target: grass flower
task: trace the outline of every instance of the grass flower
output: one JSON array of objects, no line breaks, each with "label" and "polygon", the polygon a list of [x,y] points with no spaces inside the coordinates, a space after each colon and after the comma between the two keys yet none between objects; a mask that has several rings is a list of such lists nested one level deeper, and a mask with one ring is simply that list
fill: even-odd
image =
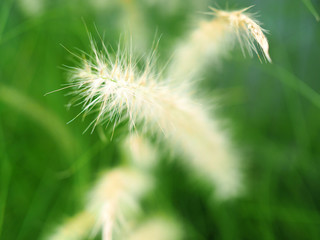
[{"label": "grass flower", "polygon": [[84,238],[89,236],[91,230],[94,225],[95,221],[94,216],[93,214],[87,211],[82,211],[84,212],[81,212],[75,216],[69,219],[52,234],[48,239],[51,240],[75,240],[84,239]]},{"label": "grass flower", "polygon": [[41,15],[44,11],[46,7],[46,1],[36,0],[19,0],[18,3],[19,6],[21,10],[25,14],[30,17],[35,17]]},{"label": "grass flower", "polygon": [[102,176],[92,191],[89,199],[88,208],[97,218],[96,227],[95,225],[96,231],[102,229],[102,236],[103,240],[111,240],[113,236],[123,236],[130,230],[136,219],[140,209],[139,206],[139,199],[151,188],[151,180],[145,175],[138,171],[127,168],[116,168]]},{"label": "grass flower", "polygon": [[143,169],[151,169],[156,165],[157,157],[159,153],[147,138],[135,132],[130,134],[129,135],[126,139],[123,144],[123,150],[127,157],[127,159],[130,159],[131,164]]},{"label": "grass flower", "polygon": [[199,103],[192,95],[188,86],[184,87],[183,84],[175,85],[169,80],[163,79],[160,73],[156,71],[154,59],[150,58],[143,70],[139,70],[129,51],[118,51],[116,58],[112,58],[106,48],[99,52],[92,42],[93,55],[88,59],[83,59],[80,67],[73,70],[71,87],[73,86],[76,97],[83,106],[83,114],[96,111],[98,115],[92,123],[93,127],[99,123],[106,123],[112,121],[116,124],[123,121],[128,121],[130,130],[138,129],[144,132],[154,133],[165,142],[170,149],[187,159],[188,164],[205,178],[214,184],[219,195],[223,197],[235,196],[238,192],[241,180],[238,160],[235,156],[227,136],[216,119],[211,119],[204,104]]},{"label": "grass flower", "polygon": [[89,200],[85,210],[69,220],[63,225],[51,236],[47,239],[54,240],[71,240],[82,239],[89,236],[94,237],[101,231],[103,240],[122,239],[129,233],[137,223],[140,212],[139,201],[144,194],[152,187],[152,181],[148,176],[134,169],[123,167],[119,167],[105,173],[96,184],[89,195]]},{"label": "grass flower", "polygon": [[250,7],[241,10],[228,12],[229,11],[224,11],[213,8],[210,9],[214,12],[212,14],[220,21],[224,21],[231,26],[232,29],[236,34],[242,48],[246,48],[252,57],[254,51],[259,57],[259,53],[258,51],[255,42],[262,51],[263,55],[268,62],[272,62],[269,53],[269,45],[266,37],[264,34],[265,30],[260,26],[261,24],[256,20],[254,18],[253,14],[245,12],[252,7]]},{"label": "grass flower", "polygon": [[128,240],[146,240],[150,239],[155,240],[177,240],[182,239],[182,230],[178,223],[172,219],[167,217],[159,216],[154,216],[146,220],[142,223],[137,228],[128,238]]},{"label": "grass flower", "polygon": [[220,59],[224,56],[227,55],[234,45],[236,39],[240,44],[243,54],[246,55],[245,48],[251,57],[255,52],[260,59],[258,49],[260,49],[266,61],[271,62],[271,59],[269,53],[269,45],[264,32],[267,32],[259,25],[261,25],[254,17],[254,15],[246,11],[251,7],[235,11],[224,11],[213,8],[209,8],[213,11],[207,14],[214,16],[212,20],[200,22],[199,27],[194,30],[189,36],[187,41],[179,45],[173,59],[173,62],[169,74],[175,78],[183,80],[186,77],[194,77],[200,71],[208,66],[208,59],[211,64],[218,64]]}]

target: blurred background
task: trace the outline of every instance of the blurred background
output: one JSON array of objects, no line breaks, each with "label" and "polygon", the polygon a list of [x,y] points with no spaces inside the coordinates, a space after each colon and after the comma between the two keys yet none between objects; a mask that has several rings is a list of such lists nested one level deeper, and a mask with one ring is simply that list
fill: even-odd
[{"label": "blurred background", "polygon": [[246,163],[246,195],[236,200],[225,202],[213,202],[208,197],[206,187],[192,179],[184,169],[173,161],[164,161],[153,173],[159,180],[157,190],[142,204],[145,209],[155,209],[172,212],[182,221],[187,239],[253,239],[265,240],[278,239],[320,239],[320,77],[319,70],[320,42],[319,1],[301,0],[282,1],[216,0],[139,0],[135,1],[99,0],[55,0],[0,0],[0,235],[0,239],[43,239],[67,217],[77,212],[84,205],[86,193],[100,172],[121,163],[122,153],[119,145],[122,129],[117,130],[111,142],[110,137],[111,129],[98,128],[94,133],[83,133],[91,119],[78,119],[66,125],[82,108],[76,107],[67,110],[66,105],[71,99],[65,90],[47,96],[43,94],[59,88],[67,82],[68,75],[64,65],[74,66],[74,59],[68,50],[89,52],[90,48],[86,26],[95,38],[99,39],[98,32],[110,47],[116,48],[119,39],[126,34],[133,35],[137,55],[152,48],[153,41],[161,36],[158,51],[160,62],[165,63],[178,43],[196,26],[196,18],[211,18],[205,14],[208,5],[225,9],[237,9],[255,5],[251,12],[258,12],[258,18],[269,31],[270,55],[273,60],[272,64],[261,63],[258,58],[244,58],[239,47],[234,48],[231,56],[223,60],[220,67],[211,66],[204,74],[203,85],[212,98],[219,97],[221,115],[230,122],[234,140]]}]

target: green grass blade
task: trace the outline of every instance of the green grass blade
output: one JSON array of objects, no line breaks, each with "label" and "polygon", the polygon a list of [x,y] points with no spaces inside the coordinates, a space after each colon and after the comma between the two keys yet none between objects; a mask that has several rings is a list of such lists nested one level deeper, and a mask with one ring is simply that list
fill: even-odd
[{"label": "green grass blade", "polygon": [[12,168],[5,151],[5,141],[2,132],[2,128],[0,128],[0,167],[1,165],[0,172],[0,239],[1,237],[3,227],[5,211],[6,207],[8,191],[9,191],[9,184],[10,184]]},{"label": "green grass blade", "polygon": [[317,21],[320,21],[320,17],[317,11],[311,1],[312,0],[302,0],[305,5],[311,13],[312,15],[313,13],[313,15]]},{"label": "green grass blade", "polygon": [[12,6],[13,0],[6,0],[8,1],[4,1],[3,5],[0,6],[1,7],[0,10],[0,43],[6,24],[8,20],[9,14]]},{"label": "green grass blade", "polygon": [[34,101],[27,96],[12,88],[0,84],[0,100],[15,109],[29,117],[31,119],[38,123],[50,134],[67,158],[71,158],[74,154],[74,150],[77,149],[78,145],[76,140],[71,134],[66,127],[66,124],[61,121],[56,115]]},{"label": "green grass blade", "polygon": [[268,73],[272,75],[276,78],[278,79],[287,86],[294,90],[304,97],[311,103],[315,106],[320,109],[320,94],[318,93],[297,77],[293,74],[291,73],[287,70],[280,66],[274,65],[276,71],[268,71]]}]

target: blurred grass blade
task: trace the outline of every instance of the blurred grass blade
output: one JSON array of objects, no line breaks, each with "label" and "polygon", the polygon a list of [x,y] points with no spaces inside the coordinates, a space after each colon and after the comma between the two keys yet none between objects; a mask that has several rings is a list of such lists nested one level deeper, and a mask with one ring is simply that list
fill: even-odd
[{"label": "blurred grass blade", "polygon": [[276,71],[272,71],[272,69],[270,69],[269,73],[273,75],[276,79],[277,78],[286,85],[288,86],[303,96],[312,103],[312,104],[320,109],[320,95],[314,90],[305,83],[298,78],[287,70],[282,67],[274,65],[276,69]]},{"label": "blurred grass blade", "polygon": [[0,34],[0,43],[3,44],[13,39],[23,33],[26,32],[36,25],[36,23],[34,20],[30,20],[25,22],[21,24],[20,24],[16,27],[9,29],[11,30],[6,31],[6,33],[1,36]]},{"label": "blurred grass blade", "polygon": [[41,18],[31,18],[15,26],[10,28],[1,36],[1,20],[0,23],[0,43],[2,44],[6,43],[15,38],[20,37],[20,35],[31,30],[32,29],[42,25],[48,24],[48,22],[52,21],[57,18],[59,13],[56,9],[54,9],[50,11],[47,11],[45,15],[41,16]]},{"label": "blurred grass blade", "polygon": [[63,154],[68,158],[72,157],[74,149],[77,145],[75,140],[67,129],[65,125],[56,115],[34,101],[27,96],[24,95],[17,90],[0,84],[0,101],[4,102],[13,108],[24,114],[36,122],[44,128],[52,137],[60,148]]},{"label": "blurred grass blade", "polygon": [[317,11],[311,1],[312,0],[302,0],[305,5],[311,13],[312,15],[313,13],[313,15],[317,21],[320,21],[320,17]]},{"label": "blurred grass blade", "polygon": [[0,127],[0,167],[1,165],[0,172],[0,240],[1,238],[4,220],[6,206],[7,204],[7,197],[9,190],[9,186],[11,178],[12,168],[6,153],[5,150],[6,149],[5,142],[2,130],[2,127]]},{"label": "blurred grass blade", "polygon": [[0,43],[2,38],[3,32],[4,31],[9,15],[10,11],[12,6],[13,0],[6,0],[8,1],[4,1],[0,7]]},{"label": "blurred grass blade", "polygon": [[[34,192],[29,196],[31,199],[29,206],[26,210],[25,216],[21,219],[22,222],[16,237],[15,240],[27,239],[26,237],[28,232],[32,227],[32,218],[36,217],[40,218],[41,214],[47,209],[51,207],[52,199],[54,199],[57,186],[53,187],[52,183],[48,177],[50,169],[46,169],[46,171],[43,171],[41,180],[39,182],[38,186],[36,186]],[[48,191],[48,189],[52,189],[52,191]]]},{"label": "blurred grass blade", "polygon": [[7,197],[9,191],[9,187],[11,176],[11,166],[7,157],[3,158],[5,159],[1,159],[1,175],[0,194],[0,239],[1,237],[3,224],[4,222],[5,211],[6,207]]}]

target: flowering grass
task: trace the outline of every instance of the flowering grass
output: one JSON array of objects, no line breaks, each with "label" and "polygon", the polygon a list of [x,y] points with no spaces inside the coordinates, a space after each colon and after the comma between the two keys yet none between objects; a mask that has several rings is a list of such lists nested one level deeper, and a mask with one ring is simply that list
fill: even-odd
[{"label": "flowering grass", "polygon": [[177,155],[182,154],[186,158],[185,162],[201,176],[208,179],[215,188],[219,197],[226,198],[236,196],[242,187],[242,181],[239,158],[236,156],[230,140],[227,135],[219,124],[219,120],[209,114],[205,107],[205,103],[199,102],[196,96],[192,96],[188,81],[178,86],[170,79],[162,79],[161,72],[157,73],[154,59],[150,58],[145,64],[143,69],[139,70],[135,61],[131,55],[132,51],[122,51],[120,48],[113,59],[104,45],[103,51],[98,51],[95,45],[91,40],[92,55],[88,55],[88,59],[83,60],[80,67],[72,70],[70,87],[74,88],[75,103],[84,104],[81,112],[85,115],[97,111],[95,119],[91,123],[93,131],[97,124],[109,124],[112,120],[114,124],[113,129],[121,122],[128,120],[128,131],[139,131],[143,133],[155,134],[159,138],[163,140],[168,148]]},{"label": "flowering grass", "polygon": [[[219,203],[209,201],[209,190],[206,184],[190,177],[190,170],[183,168],[183,161],[173,161],[168,159],[187,159],[167,152],[167,148],[160,147],[161,154],[152,172],[158,181],[156,186],[157,192],[153,191],[142,204],[145,211],[163,210],[170,215],[177,215],[185,233],[191,239],[299,239],[319,239],[319,165],[317,161],[319,154],[319,119],[318,42],[320,31],[314,17],[301,1],[272,1],[258,1],[250,12],[260,12],[257,17],[270,32],[267,36],[270,42],[270,55],[274,64],[261,64],[257,58],[244,58],[240,48],[236,45],[220,63],[219,72],[216,63],[208,66],[200,79],[207,92],[218,92],[225,97],[218,105],[219,114],[230,120],[230,128],[235,136],[234,141],[246,159],[246,194],[236,201]],[[90,25],[94,22],[106,41],[115,49],[122,30],[119,30],[119,9],[96,12],[84,1],[52,1],[42,14],[36,16],[26,15],[15,1],[3,0],[0,4],[0,21],[1,49],[0,70],[1,92],[5,91],[3,84],[27,100],[14,105],[4,100],[5,94],[0,96],[0,239],[43,239],[72,216],[77,216],[84,208],[87,194],[99,177],[98,172],[104,169],[109,170],[117,166],[127,165],[128,161],[123,159],[122,137],[128,132],[128,125],[118,125],[110,141],[113,125],[98,124],[92,134],[81,132],[92,122],[89,115],[82,123],[80,117],[67,125],[63,125],[82,111],[79,105],[67,112],[64,105],[70,100],[70,96],[63,96],[67,91],[43,97],[45,93],[58,88],[66,82],[66,73],[59,67],[64,64],[76,66],[68,52],[61,48],[60,43],[68,48],[77,47],[90,53],[87,37],[81,18],[88,24],[91,32],[96,32]],[[187,13],[193,12],[185,1],[182,9],[169,15],[160,15],[165,9],[148,8],[139,13],[144,14],[152,31],[158,29],[162,35],[158,50],[160,56],[158,63],[167,61],[177,43],[181,43],[196,26],[192,26],[193,21]],[[56,125],[39,114],[34,118],[34,109],[29,107],[30,102],[46,112],[50,112],[71,137],[61,136],[61,142],[57,136]],[[231,0],[227,8],[225,2],[221,1],[219,9],[241,9],[253,3],[248,1],[241,3]],[[64,142],[69,142],[72,154],[65,154]],[[207,18],[200,12],[194,14],[200,19]],[[149,138],[151,144],[158,143]],[[140,227],[145,222],[141,218]],[[209,100],[217,95],[211,94]],[[207,16],[209,21],[214,16]],[[139,130],[144,126],[136,126]]]}]

